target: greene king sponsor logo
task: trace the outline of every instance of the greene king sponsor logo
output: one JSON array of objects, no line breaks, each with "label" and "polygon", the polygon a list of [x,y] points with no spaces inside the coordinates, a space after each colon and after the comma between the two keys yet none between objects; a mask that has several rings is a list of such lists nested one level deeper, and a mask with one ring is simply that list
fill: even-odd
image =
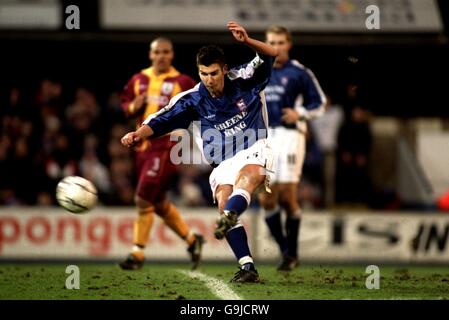
[{"label": "greene king sponsor logo", "polygon": [[[247,129],[246,124],[243,120],[248,112],[243,111],[225,122],[215,125],[215,129],[207,129],[201,134],[200,129],[201,125],[201,121],[193,121],[192,132],[184,129],[177,130],[170,135],[170,141],[177,141],[176,145],[172,147],[170,154],[170,159],[172,163],[176,165],[183,164],[202,164],[212,162],[211,159],[219,159],[222,161],[227,159],[239,152],[254,144],[258,140],[268,137],[267,129]],[[207,142],[203,150],[203,141]]]}]

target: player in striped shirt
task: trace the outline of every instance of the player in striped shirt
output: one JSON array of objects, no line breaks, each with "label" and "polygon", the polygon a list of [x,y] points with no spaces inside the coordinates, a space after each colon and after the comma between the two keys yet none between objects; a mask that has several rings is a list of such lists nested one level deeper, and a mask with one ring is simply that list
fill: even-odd
[{"label": "player in striped shirt", "polygon": [[[201,251],[204,240],[202,236],[193,233],[185,222],[176,206],[166,199],[166,193],[176,173],[176,168],[170,160],[170,150],[174,143],[168,135],[150,141],[145,141],[135,146],[138,181],[135,197],[135,202],[139,213],[134,225],[133,241],[134,245],[131,252],[125,260],[119,264],[122,269],[131,270],[142,268],[144,260],[144,249],[148,241],[155,214],[159,216],[164,220],[165,224],[187,243],[194,269],[198,266],[201,256]],[[172,65],[174,54],[172,42],[166,38],[157,38],[151,42],[149,55],[152,65],[135,74],[126,85],[122,94],[122,108],[128,116],[136,119],[137,128],[139,127],[144,119],[158,111],[168,103],[172,97],[185,90],[192,88],[195,84],[194,80],[188,76],[180,73]]]}]

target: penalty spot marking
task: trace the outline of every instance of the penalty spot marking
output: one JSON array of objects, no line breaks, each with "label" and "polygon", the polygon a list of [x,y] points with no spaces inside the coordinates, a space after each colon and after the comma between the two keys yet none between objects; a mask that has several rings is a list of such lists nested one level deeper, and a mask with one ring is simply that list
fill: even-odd
[{"label": "penalty spot marking", "polygon": [[208,289],[215,295],[219,298],[225,300],[242,300],[242,298],[230,288],[222,281],[212,277],[206,275],[200,272],[196,271],[191,271],[179,270],[177,271],[192,278],[198,278],[200,281],[204,282]]}]

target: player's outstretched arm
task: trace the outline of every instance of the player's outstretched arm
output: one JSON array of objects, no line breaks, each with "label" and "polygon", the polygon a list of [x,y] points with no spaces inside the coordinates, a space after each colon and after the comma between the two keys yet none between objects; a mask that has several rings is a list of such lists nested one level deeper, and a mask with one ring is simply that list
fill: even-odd
[{"label": "player's outstretched arm", "polygon": [[232,34],[236,40],[243,43],[247,45],[257,52],[261,54],[276,57],[278,53],[277,49],[268,44],[258,40],[249,37],[244,27],[234,21],[230,21],[227,25],[228,29],[232,32]]},{"label": "player's outstretched arm", "polygon": [[130,132],[123,136],[121,140],[121,142],[124,146],[128,147],[132,147],[134,146],[145,139],[151,137],[149,136],[153,135],[153,131],[150,126],[146,125],[142,125],[137,131]]}]

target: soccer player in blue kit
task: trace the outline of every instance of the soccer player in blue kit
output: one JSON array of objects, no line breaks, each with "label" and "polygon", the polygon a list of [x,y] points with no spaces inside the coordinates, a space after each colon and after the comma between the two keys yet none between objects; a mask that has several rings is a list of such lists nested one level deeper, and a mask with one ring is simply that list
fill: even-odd
[{"label": "soccer player in blue kit", "polygon": [[192,89],[181,93],[172,98],[168,105],[144,121],[144,125],[136,131],[127,133],[121,140],[123,145],[131,147],[147,138],[158,137],[179,128],[187,128],[193,122],[200,126],[204,157],[214,168],[210,176],[210,184],[214,197],[217,201],[220,214],[214,235],[218,239],[226,238],[239,263],[239,270],[230,282],[260,282],[249,247],[246,232],[238,217],[249,207],[252,192],[259,188],[268,190],[268,172],[272,169],[273,155],[267,139],[268,129],[268,119],[263,91],[269,80],[272,70],[273,58],[277,56],[277,49],[268,44],[249,37],[245,29],[236,22],[230,22],[226,25],[236,40],[250,47],[257,53],[255,58],[248,63],[229,70],[223,52],[219,47],[211,45],[202,47],[197,54],[197,65],[201,82]]},{"label": "soccer player in blue kit", "polygon": [[[320,116],[324,113],[326,98],[317,80],[312,72],[297,61],[289,58],[289,52],[292,46],[291,34],[288,29],[282,26],[272,26],[266,30],[266,43],[274,47],[278,50],[270,80],[265,90],[266,100],[269,117],[269,141],[272,146],[274,155],[274,167],[270,177],[271,193],[259,193],[259,200],[265,212],[266,223],[282,254],[282,259],[278,271],[290,271],[298,265],[298,246],[301,215],[301,211],[297,199],[297,192],[306,150],[306,139],[307,121]],[[286,211],[285,230],[284,234],[281,216],[281,209]]]}]

